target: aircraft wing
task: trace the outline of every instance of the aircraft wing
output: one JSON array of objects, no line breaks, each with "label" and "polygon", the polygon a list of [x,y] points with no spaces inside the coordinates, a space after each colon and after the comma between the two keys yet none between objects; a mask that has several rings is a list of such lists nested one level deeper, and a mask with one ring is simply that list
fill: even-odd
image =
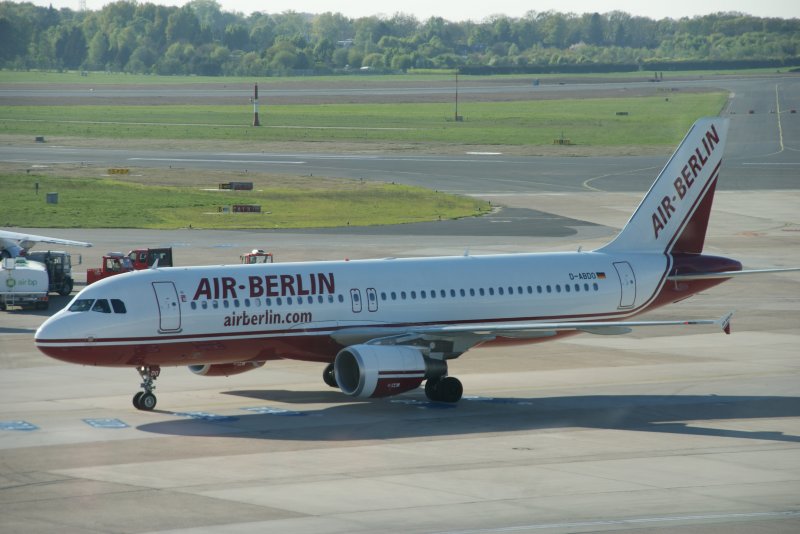
[{"label": "aircraft wing", "polygon": [[382,329],[381,327],[356,327],[343,329],[331,334],[334,340],[345,345],[349,345],[361,343],[383,345],[410,345],[425,342],[447,341],[453,343],[453,352],[461,353],[478,344],[500,337],[520,339],[530,339],[555,336],[558,332],[573,331],[602,335],[616,335],[630,333],[634,328],[652,326],[686,326],[713,325],[723,330],[726,334],[730,334],[730,323],[733,311],[717,319],[654,321],[615,321],[490,324],[395,327]]},{"label": "aircraft wing", "polygon": [[91,243],[63,239],[51,237],[0,230],[0,250],[20,248],[24,250],[31,248],[34,244],[38,242],[71,246],[92,247]]}]

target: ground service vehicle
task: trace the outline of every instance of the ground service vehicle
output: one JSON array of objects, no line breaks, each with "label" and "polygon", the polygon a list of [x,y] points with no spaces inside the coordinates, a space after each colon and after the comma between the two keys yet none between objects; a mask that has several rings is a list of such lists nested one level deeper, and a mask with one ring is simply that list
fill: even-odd
[{"label": "ground service vehicle", "polygon": [[44,265],[48,275],[49,284],[48,291],[57,293],[62,296],[66,296],[70,294],[74,286],[74,281],[71,270],[72,260],[70,254],[62,251],[34,251],[27,254],[26,258],[31,261],[35,261]]},{"label": "ground service vehicle", "polygon": [[103,261],[100,268],[93,268],[87,269],[87,286],[99,280],[122,273],[133,271],[133,266],[128,256],[120,252],[110,252],[103,256]]},{"label": "ground service vehicle", "polygon": [[272,254],[260,249],[254,249],[249,253],[247,253],[240,256],[241,262],[243,264],[249,264],[272,263],[274,262],[274,258]]},{"label": "ground service vehicle", "polygon": [[15,258],[5,258],[0,265],[0,310],[6,310],[8,306],[33,307],[37,309],[46,309],[48,305],[48,277],[46,268],[43,264],[30,261],[22,257]]},{"label": "ground service vehicle", "polygon": [[151,267],[157,262],[158,267],[169,267],[173,266],[172,257],[172,248],[149,248],[147,249],[136,249],[129,252],[128,256],[132,264],[134,270],[139,270]]},{"label": "ground service vehicle", "polygon": [[157,263],[158,267],[167,267],[172,266],[172,248],[160,248],[158,249],[137,249],[130,251],[127,255],[119,252],[109,252],[103,258],[103,262],[100,268],[87,269],[87,285],[108,277],[136,270],[142,270],[151,267]]}]

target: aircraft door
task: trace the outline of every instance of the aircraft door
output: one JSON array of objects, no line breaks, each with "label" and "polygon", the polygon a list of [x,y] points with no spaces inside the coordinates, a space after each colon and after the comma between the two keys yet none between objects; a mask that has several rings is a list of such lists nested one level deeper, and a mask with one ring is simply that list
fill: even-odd
[{"label": "aircraft door", "polygon": [[613,264],[620,280],[621,294],[619,307],[620,309],[632,307],[634,305],[636,296],[636,285],[635,276],[631,265],[627,262],[614,262]]},{"label": "aircraft door", "polygon": [[158,305],[159,313],[159,332],[175,332],[181,330],[181,317],[180,306],[177,291],[173,282],[154,282],[152,283]]},{"label": "aircraft door", "polygon": [[362,306],[361,293],[359,289],[351,289],[350,291],[351,297],[352,312],[356,313],[360,313],[362,310]]}]

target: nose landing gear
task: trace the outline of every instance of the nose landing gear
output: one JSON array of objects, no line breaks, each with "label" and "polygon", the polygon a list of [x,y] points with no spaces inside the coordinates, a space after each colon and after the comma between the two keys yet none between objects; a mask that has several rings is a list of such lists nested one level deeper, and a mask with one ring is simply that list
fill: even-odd
[{"label": "nose landing gear", "polygon": [[142,379],[141,387],[143,391],[136,393],[133,398],[133,406],[140,410],[146,411],[150,411],[155,408],[157,401],[156,397],[152,392],[155,388],[155,381],[160,374],[160,366],[141,366],[136,368]]}]

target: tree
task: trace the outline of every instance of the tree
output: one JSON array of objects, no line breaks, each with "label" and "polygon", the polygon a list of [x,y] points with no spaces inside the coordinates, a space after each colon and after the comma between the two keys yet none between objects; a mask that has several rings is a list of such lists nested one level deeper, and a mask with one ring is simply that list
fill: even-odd
[{"label": "tree", "polygon": [[59,27],[56,33],[54,44],[54,49],[57,60],[67,69],[78,69],[86,58],[87,50],[87,46],[85,38],[80,28],[76,24],[71,26]]},{"label": "tree", "polygon": [[222,42],[231,50],[249,50],[250,36],[247,27],[243,24],[229,24],[225,29],[224,36]]},{"label": "tree", "polygon": [[102,69],[106,68],[106,64],[110,58],[108,36],[104,33],[100,31],[96,32],[89,43],[89,48],[86,59],[86,67],[90,69]]},{"label": "tree", "polygon": [[353,28],[352,21],[339,13],[326,12],[313,18],[311,29],[311,36],[315,39],[320,42],[327,40],[335,44],[336,43],[353,37]]},{"label": "tree", "polygon": [[166,29],[166,33],[167,41],[173,43],[179,41],[183,41],[194,44],[200,42],[201,32],[200,23],[191,7],[187,4],[171,14],[168,18]]}]

